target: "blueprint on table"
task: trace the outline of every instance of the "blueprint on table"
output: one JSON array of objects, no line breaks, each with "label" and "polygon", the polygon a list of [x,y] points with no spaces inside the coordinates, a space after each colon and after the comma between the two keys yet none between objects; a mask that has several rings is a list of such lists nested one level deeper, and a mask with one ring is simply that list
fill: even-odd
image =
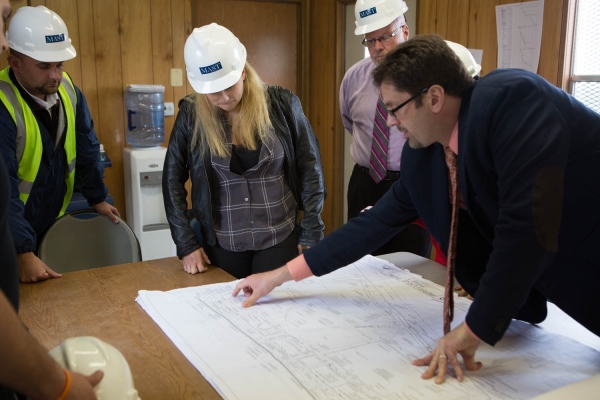
[{"label": "blueprint on table", "polygon": [[[477,353],[477,360],[483,362],[484,368],[477,372],[466,372],[464,381],[460,384],[451,375],[442,386],[420,378],[424,368],[411,365],[412,360],[427,355],[442,335],[443,287],[377,258],[367,256],[356,263],[320,278],[313,277],[297,283],[286,283],[248,309],[242,308],[243,295],[231,297],[235,282],[166,291],[140,291],[137,301],[197,369],[225,399],[526,399],[600,373],[600,353],[562,335],[551,334],[531,325],[514,321],[503,339],[494,348],[482,343]],[[455,326],[463,322],[470,300],[455,297]]]}]

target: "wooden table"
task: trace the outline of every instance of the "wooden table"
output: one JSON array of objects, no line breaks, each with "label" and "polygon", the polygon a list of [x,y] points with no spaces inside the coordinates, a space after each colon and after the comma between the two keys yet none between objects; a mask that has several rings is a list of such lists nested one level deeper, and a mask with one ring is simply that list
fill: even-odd
[{"label": "wooden table", "polygon": [[211,268],[205,273],[193,275],[184,272],[181,261],[174,257],[164,259],[65,273],[62,278],[33,284],[21,284],[20,289],[20,317],[33,336],[50,350],[67,338],[78,336],[94,336],[113,345],[121,351],[127,360],[131,369],[135,386],[142,400],[191,398],[198,399],[222,399],[217,393],[146,313],[135,301],[139,290],[157,290],[164,291],[179,288],[231,281],[236,279],[219,268]]},{"label": "wooden table", "polygon": [[[35,338],[49,349],[57,345],[69,337],[90,335],[97,337],[115,346],[125,355],[132,372],[135,386],[142,400],[191,398],[196,399],[218,399],[222,398],[191,364],[146,313],[135,301],[139,290],[165,290],[231,281],[236,279],[219,268],[211,267],[206,273],[193,275],[186,274],[180,261],[175,258],[156,260],[68,273],[61,278],[34,284],[21,284],[20,316]],[[540,327],[552,332],[565,335],[600,351],[600,338],[588,331],[549,302],[549,317]],[[410,270],[434,282],[443,284],[445,280],[445,268],[427,259],[411,264]],[[394,253],[380,257],[400,266],[406,266],[402,253]],[[594,394],[600,390],[600,374],[592,383]],[[569,388],[569,393],[576,393],[576,389]],[[586,394],[590,393],[586,386]]]}]

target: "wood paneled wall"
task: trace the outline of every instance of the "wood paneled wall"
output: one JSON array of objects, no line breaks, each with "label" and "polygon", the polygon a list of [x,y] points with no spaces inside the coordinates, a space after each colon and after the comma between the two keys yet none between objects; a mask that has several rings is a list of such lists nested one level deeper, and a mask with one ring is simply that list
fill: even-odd
[{"label": "wood paneled wall", "polygon": [[309,66],[309,103],[304,105],[307,115],[320,142],[320,147],[328,195],[324,211],[326,230],[326,234],[331,232],[343,224],[343,197],[344,171],[343,166],[344,144],[344,134],[339,111],[339,100],[338,96],[341,79],[338,75],[344,64],[343,50],[344,38],[344,1],[336,0],[311,0],[310,15]]},{"label": "wood paneled wall", "polygon": [[[420,0],[418,4],[419,8],[418,12],[417,33],[421,34],[430,33],[435,33],[446,39],[460,43],[470,48],[483,49],[482,76],[497,67],[497,36],[495,7],[499,5],[523,2],[523,0]],[[544,10],[542,40],[538,74],[556,86],[563,87],[563,71],[565,67],[564,46],[564,39],[566,27],[569,22],[567,10],[569,0],[544,0]]]},{"label": "wood paneled wall", "polygon": [[203,26],[214,22],[231,30],[240,40],[247,50],[247,62],[251,64],[265,82],[272,85],[276,84],[288,89],[301,96],[302,70],[302,48],[301,38],[299,34],[302,30],[300,27],[303,21],[303,1],[292,1],[286,0],[263,2],[248,0],[204,0],[192,4],[194,16],[192,21],[195,27]]},{"label": "wood paneled wall", "polygon": [[[183,53],[185,41],[192,30],[193,6],[202,8],[204,0],[18,0],[12,2],[14,13],[19,7],[44,5],[58,13],[67,25],[72,42],[78,53],[76,59],[66,62],[65,68],[86,97],[94,121],[97,134],[114,166],[105,170],[105,181],[121,214],[125,215],[124,185],[122,151],[126,146],[123,89],[127,84],[138,83],[162,84],[166,87],[165,101],[177,102],[188,93],[194,92],[186,80]],[[330,18],[335,15],[335,2],[315,0],[293,0],[289,2],[302,4],[311,25],[298,25],[299,36],[308,42],[308,51],[301,49],[301,80],[296,88],[303,102],[303,106],[320,142],[328,191],[328,195],[323,216],[326,226],[326,234],[342,224],[342,193],[343,171],[337,160],[332,155],[342,148],[342,143],[333,133],[333,126],[338,120],[337,95],[334,72],[335,27]],[[182,68],[184,75],[184,87],[171,87],[169,73],[171,68]],[[166,143],[174,122],[174,117],[165,117]],[[5,57],[0,62],[2,69],[6,64]]]},{"label": "wood paneled wall", "polygon": [[[78,53],[76,58],[65,63],[65,69],[85,95],[93,118],[97,135],[112,162],[112,168],[105,169],[105,182],[122,216],[125,216],[123,149],[126,145],[125,132],[126,128],[123,99],[123,88],[128,84],[161,84],[165,86],[165,102],[175,102],[177,112],[177,101],[193,90],[187,84],[183,54],[184,43],[192,29],[192,17],[191,0],[22,0],[13,2],[13,14],[19,7],[27,5],[33,6],[44,5],[59,14],[67,25],[72,42]],[[170,84],[170,68],[182,68],[184,73],[184,86],[174,88]],[[166,145],[174,122],[174,116],[165,117]],[[2,69],[6,64],[5,57],[2,58]]]},{"label": "wood paneled wall", "polygon": [[[13,2],[14,9],[24,5],[45,5],[59,14],[65,20],[74,45],[78,52],[78,57],[66,63],[66,69],[87,98],[99,138],[113,163],[113,167],[106,170],[106,183],[121,213],[125,213],[122,149],[126,146],[123,89],[125,85],[133,83],[152,83],[166,86],[165,101],[176,102],[192,90],[187,83],[183,54],[184,43],[192,29],[192,5],[202,8],[203,0],[18,0]],[[338,91],[343,74],[344,4],[353,4],[355,0],[306,0],[308,23],[297,25],[302,37],[308,42],[306,54],[302,58],[303,77],[299,84],[304,109],[320,142],[328,194],[323,215],[327,234],[343,223],[343,131],[339,114]],[[484,49],[483,74],[495,68],[497,55],[496,40],[495,6],[522,0],[419,0],[416,32],[421,33],[434,33],[472,48]],[[560,85],[563,71],[563,46],[561,39],[567,22],[565,9],[572,0],[545,0],[542,48],[539,73],[552,83]],[[181,68],[184,72],[184,87],[171,87],[169,73],[171,68]],[[175,117],[165,117],[165,127],[168,137]]]}]

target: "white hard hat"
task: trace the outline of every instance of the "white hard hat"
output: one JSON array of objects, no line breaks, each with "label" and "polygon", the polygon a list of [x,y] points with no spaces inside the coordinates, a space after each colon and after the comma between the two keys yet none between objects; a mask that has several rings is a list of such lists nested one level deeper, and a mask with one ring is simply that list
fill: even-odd
[{"label": "white hard hat", "polygon": [[227,89],[239,81],[245,66],[247,56],[246,49],[235,35],[225,27],[213,23],[199,28],[195,28],[186,41],[184,49],[184,55],[188,79],[193,88],[196,92],[205,94],[218,92]]},{"label": "white hard hat", "polygon": [[403,0],[357,0],[355,7],[355,13],[356,23],[355,35],[362,35],[382,28],[390,24],[396,19],[405,13],[409,9]]},{"label": "white hard hat", "polygon": [[139,400],[138,393],[134,387],[130,370],[126,360],[119,350],[95,337],[85,336],[67,339],[48,353],[64,368],[87,376],[98,370],[104,371],[104,376],[100,383],[94,388],[98,400]]},{"label": "white hard hat", "polygon": [[473,56],[469,50],[465,47],[457,43],[446,40],[447,45],[453,50],[456,55],[460,58],[471,77],[478,76],[481,70],[481,65],[477,64]]},{"label": "white hard hat", "polygon": [[71,42],[66,25],[60,16],[54,12],[43,6],[33,7],[25,6],[18,9],[11,20],[6,35],[9,48],[13,49],[38,61],[45,62],[60,62],[72,59],[77,55],[76,51]]}]

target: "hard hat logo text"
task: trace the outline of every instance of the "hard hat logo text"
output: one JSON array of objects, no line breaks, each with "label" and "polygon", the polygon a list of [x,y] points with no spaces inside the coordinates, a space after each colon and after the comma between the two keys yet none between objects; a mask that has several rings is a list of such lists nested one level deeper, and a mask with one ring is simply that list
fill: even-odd
[{"label": "hard hat logo text", "polygon": [[372,8],[359,12],[360,18],[364,18],[377,13],[376,7],[372,7]]},{"label": "hard hat logo text", "polygon": [[60,34],[58,35],[49,35],[45,36],[46,43],[54,43],[63,42],[65,41],[65,37],[64,34]]},{"label": "hard hat logo text", "polygon": [[220,62],[216,62],[218,63],[204,67],[199,67],[201,74],[209,74],[217,71],[222,69],[222,66]]}]

